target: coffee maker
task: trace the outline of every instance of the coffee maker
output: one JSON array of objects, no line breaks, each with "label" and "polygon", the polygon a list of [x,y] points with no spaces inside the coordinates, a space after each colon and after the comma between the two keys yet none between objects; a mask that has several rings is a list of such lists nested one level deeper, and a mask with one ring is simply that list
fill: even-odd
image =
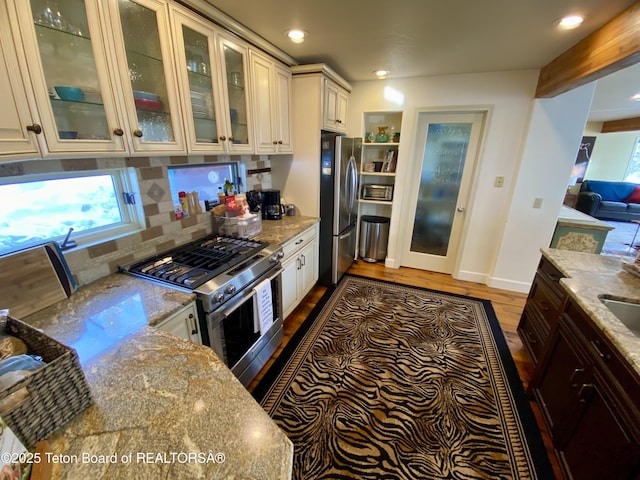
[{"label": "coffee maker", "polygon": [[269,220],[281,220],[283,212],[283,207],[280,202],[280,190],[271,189],[267,189],[262,191],[262,218]]}]

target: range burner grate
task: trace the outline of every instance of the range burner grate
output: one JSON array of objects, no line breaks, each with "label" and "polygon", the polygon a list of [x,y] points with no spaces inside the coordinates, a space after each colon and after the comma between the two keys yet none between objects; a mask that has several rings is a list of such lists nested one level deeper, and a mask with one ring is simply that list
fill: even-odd
[{"label": "range burner grate", "polygon": [[136,263],[124,269],[130,273],[147,277],[180,286],[194,288],[223,273],[254,255],[269,245],[267,242],[249,240],[217,235],[182,246],[164,254]]}]

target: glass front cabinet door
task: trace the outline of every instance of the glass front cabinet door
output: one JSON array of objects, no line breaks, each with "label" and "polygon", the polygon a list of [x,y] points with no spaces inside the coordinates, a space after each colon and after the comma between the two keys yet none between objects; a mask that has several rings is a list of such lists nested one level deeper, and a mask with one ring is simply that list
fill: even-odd
[{"label": "glass front cabinet door", "polygon": [[220,68],[216,56],[215,35],[211,24],[200,19],[189,12],[173,6],[172,10],[178,78],[184,114],[188,149],[193,152],[224,152],[226,145],[222,138],[226,129],[220,110],[221,89],[219,85]]},{"label": "glass front cabinet door", "polygon": [[219,34],[219,51],[222,62],[221,80],[223,89],[222,106],[222,114],[225,118],[226,130],[222,131],[221,140],[226,143],[226,150],[232,152],[253,152],[253,139],[252,120],[250,116],[249,101],[248,48],[241,44],[222,34]]},{"label": "glass front cabinet door", "polygon": [[114,86],[121,89],[120,93],[126,110],[133,151],[139,153],[166,153],[185,152],[181,122],[181,116],[175,76],[175,65],[171,48],[168,4],[155,0],[112,0],[108,1],[114,46],[112,60],[117,66],[117,79]]},{"label": "glass front cabinet door", "polygon": [[116,109],[115,99],[110,85],[107,56],[98,13],[98,2],[94,0],[31,0],[14,2],[22,38],[16,38],[16,43],[21,41],[28,61],[26,67],[33,86],[33,93],[42,125],[37,128],[43,157],[52,154],[79,155],[90,152],[124,152],[126,148],[122,133],[123,124]]}]

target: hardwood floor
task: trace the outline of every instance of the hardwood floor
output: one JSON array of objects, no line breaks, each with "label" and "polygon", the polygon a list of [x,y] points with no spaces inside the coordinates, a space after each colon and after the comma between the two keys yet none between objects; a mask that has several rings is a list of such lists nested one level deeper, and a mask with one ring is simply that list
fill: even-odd
[{"label": "hardwood floor", "polygon": [[[449,275],[403,267],[399,269],[385,268],[383,263],[369,263],[359,260],[353,264],[348,273],[403,284],[428,288],[436,290],[490,300],[506,339],[511,353],[523,384],[526,389],[533,372],[531,360],[517,333],[517,326],[528,295],[492,288],[482,284],[456,280]],[[282,344],[248,388],[252,391],[295,332],[304,321],[325,292],[327,287],[316,285],[303,301],[284,322],[284,340]],[[549,435],[536,403],[530,402],[539,426],[557,479],[562,480],[563,476],[551,444]]]}]

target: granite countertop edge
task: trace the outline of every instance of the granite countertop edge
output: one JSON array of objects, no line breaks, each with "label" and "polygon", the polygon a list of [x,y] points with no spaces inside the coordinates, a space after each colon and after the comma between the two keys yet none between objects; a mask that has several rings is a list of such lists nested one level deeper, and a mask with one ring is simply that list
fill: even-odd
[{"label": "granite countertop edge", "polygon": [[621,322],[600,300],[601,296],[606,296],[634,303],[640,303],[640,278],[633,275],[623,270],[622,265],[625,260],[618,256],[593,254],[548,248],[541,249],[542,255],[552,263],[566,277],[561,279],[559,283],[568,294],[590,317],[626,360],[639,376],[640,374],[640,339]]},{"label": "granite countertop edge", "polygon": [[[244,475],[253,478],[291,478],[294,445],[272,420],[210,348],[189,342],[154,327],[195,300],[195,294],[121,273],[115,273],[78,289],[70,298],[22,319],[29,324],[77,350],[95,403],[50,437],[51,453],[73,456],[88,453],[98,455],[125,454],[141,452],[222,452],[227,459],[222,463],[204,463],[156,462],[147,465],[60,463],[54,465],[53,478],[123,478],[129,475],[145,478],[192,475],[210,478],[227,478],[234,475]],[[259,240],[282,244],[315,225],[320,220],[316,217],[294,216],[277,221],[264,221]],[[96,326],[113,329],[116,339],[101,351],[93,344],[79,348],[82,336]],[[136,317],[137,326],[125,331],[113,319]]]}]

